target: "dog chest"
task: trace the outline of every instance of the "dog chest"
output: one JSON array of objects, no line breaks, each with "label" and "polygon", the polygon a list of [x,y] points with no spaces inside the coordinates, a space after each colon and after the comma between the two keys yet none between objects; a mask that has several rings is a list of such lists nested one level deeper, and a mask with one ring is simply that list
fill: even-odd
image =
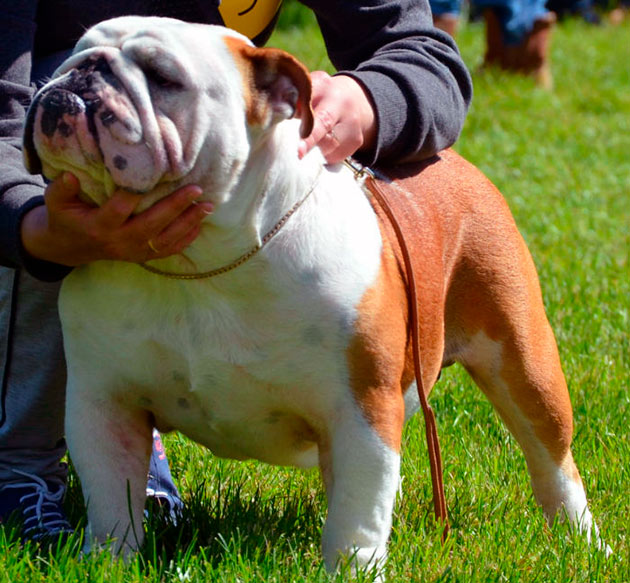
[{"label": "dog chest", "polygon": [[[96,264],[70,275],[64,283],[60,304],[71,377],[90,379],[90,387],[83,383],[75,390],[90,391],[90,399],[115,401],[123,407],[150,411],[162,429],[176,428],[221,456],[240,459],[251,457],[278,464],[305,465],[316,463],[316,440],[341,402],[352,402],[348,378],[347,348],[354,333],[355,307],[320,290],[313,274],[305,278],[300,293],[265,293],[266,286],[259,283],[254,294],[228,298],[194,282],[170,282],[142,272],[140,284],[134,284],[133,274],[140,270],[135,266]],[[144,286],[148,277],[155,285]]]}]

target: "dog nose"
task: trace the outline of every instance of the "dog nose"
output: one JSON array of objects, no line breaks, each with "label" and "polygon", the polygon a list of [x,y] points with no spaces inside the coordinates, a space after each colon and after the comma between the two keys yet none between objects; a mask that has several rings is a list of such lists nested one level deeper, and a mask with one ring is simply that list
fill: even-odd
[{"label": "dog nose", "polygon": [[85,102],[90,123],[100,126],[117,140],[125,144],[136,144],[142,141],[143,137],[142,127],[137,112],[124,86],[113,72],[107,58],[102,55],[94,55],[77,65],[68,82],[68,87],[81,96]]},{"label": "dog nose", "polygon": [[62,88],[52,89],[43,96],[39,104],[42,109],[41,126],[41,131],[46,137],[51,138],[58,131],[63,137],[67,137],[72,134],[73,130],[71,125],[64,120],[64,116],[76,116],[85,112],[85,104],[79,96],[72,92]]}]

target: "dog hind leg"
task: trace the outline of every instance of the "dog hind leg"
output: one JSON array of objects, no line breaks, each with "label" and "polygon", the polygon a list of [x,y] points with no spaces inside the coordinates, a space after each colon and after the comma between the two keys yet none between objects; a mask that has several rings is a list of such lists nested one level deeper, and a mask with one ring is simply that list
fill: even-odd
[{"label": "dog hind leg", "polygon": [[593,538],[601,545],[597,528],[589,510],[584,488],[570,449],[573,430],[572,409],[553,334],[544,316],[536,318],[527,318],[527,323],[506,321],[505,334],[499,333],[493,339],[481,329],[471,338],[463,364],[494,406],[522,448],[526,459],[534,494],[550,523],[558,513],[561,519],[566,517],[585,533],[589,541]]},{"label": "dog hind leg", "polygon": [[498,191],[478,181],[476,195],[467,201],[470,206],[464,226],[460,226],[457,247],[448,281],[445,316],[446,348],[444,362],[458,361],[463,365],[489,399],[523,450],[530,475],[534,494],[550,522],[556,515],[569,518],[589,538],[593,537],[600,544],[597,530],[588,507],[584,488],[570,449],[573,431],[573,413],[554,335],[546,315],[536,268],[528,249]]}]

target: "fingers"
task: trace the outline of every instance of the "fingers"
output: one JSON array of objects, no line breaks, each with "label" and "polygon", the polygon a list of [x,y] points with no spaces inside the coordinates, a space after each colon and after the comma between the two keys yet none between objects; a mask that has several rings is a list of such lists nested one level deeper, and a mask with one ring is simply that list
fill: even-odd
[{"label": "fingers", "polygon": [[[328,163],[334,164],[342,161],[356,152],[363,144],[362,136],[356,121],[347,116],[345,120],[340,120],[335,112],[320,109],[315,115],[312,133],[299,145],[298,154],[300,158],[304,157],[313,147],[318,146]],[[329,121],[337,117],[337,123]]]},{"label": "fingers", "polygon": [[322,71],[316,71],[311,74],[313,90],[314,125],[311,134],[301,142],[298,148],[298,154],[300,158],[317,145],[329,163],[336,163],[355,153],[358,149],[370,146],[375,141],[376,131],[376,121],[371,102],[361,85],[351,77],[340,75],[332,77]]},{"label": "fingers", "polygon": [[127,221],[128,221],[142,200],[142,195],[135,194],[125,191],[119,190],[103,203],[99,209],[96,221],[101,228],[112,230],[120,227]]},{"label": "fingers", "polygon": [[127,260],[138,262],[167,257],[180,252],[191,243],[200,231],[201,223],[212,211],[212,202],[197,202],[203,192],[196,186],[186,186],[176,191],[146,210],[128,219],[121,230],[122,239],[129,242],[126,250],[127,254]]},{"label": "fingers", "polygon": [[79,182],[75,176],[68,172],[64,172],[50,183],[46,188],[45,193],[46,204],[50,207],[57,208],[77,200],[80,190]]},{"label": "fingers", "polygon": [[311,104],[314,111],[314,124],[310,135],[301,142],[298,150],[298,154],[301,158],[317,144],[324,154],[322,141],[324,141],[329,133],[331,140],[335,138],[332,131],[335,127],[339,119],[338,104],[331,95],[332,90],[331,77],[323,71],[315,71],[311,73],[312,91],[312,99]]},{"label": "fingers", "polygon": [[130,219],[131,213],[136,209],[141,200],[141,196],[128,193],[121,191],[115,194],[103,207],[115,204],[119,213],[116,218],[120,219],[131,207],[131,211],[122,222],[128,221],[130,225],[142,230],[146,236],[156,236],[189,207],[201,197],[202,191],[198,186],[188,185],[177,190],[168,196],[160,200],[149,208]]},{"label": "fingers", "polygon": [[318,145],[328,163],[334,164],[342,161],[356,152],[362,146],[363,142],[361,133],[358,129],[358,123],[352,120],[346,120],[346,123],[339,123],[325,133],[319,141]]},{"label": "fingers", "polygon": [[[183,251],[197,236],[201,227],[201,223],[212,211],[212,204],[207,202],[192,202],[173,220],[165,223],[161,220],[154,222],[150,216],[141,230],[146,238],[146,244],[151,253],[148,259],[162,258]],[[144,214],[153,211],[155,206],[134,218],[142,221]]]},{"label": "fingers", "polygon": [[163,234],[155,240],[150,239],[146,242],[151,252],[146,260],[162,258],[183,252],[196,238],[201,230],[201,224],[195,224],[186,231],[184,231],[180,234],[171,233],[167,234]]},{"label": "fingers", "polygon": [[139,262],[165,257],[180,252],[191,243],[198,234],[203,220],[213,210],[212,202],[197,202],[202,195],[201,188],[191,185],[182,187],[143,212],[134,214],[142,199],[141,195],[118,191],[99,208],[86,203],[79,197],[80,187],[78,180],[69,173],[65,173],[49,184],[45,192],[45,206],[35,208],[24,217],[21,227],[22,242],[28,253],[35,257],[66,265],[75,266],[103,259]]}]

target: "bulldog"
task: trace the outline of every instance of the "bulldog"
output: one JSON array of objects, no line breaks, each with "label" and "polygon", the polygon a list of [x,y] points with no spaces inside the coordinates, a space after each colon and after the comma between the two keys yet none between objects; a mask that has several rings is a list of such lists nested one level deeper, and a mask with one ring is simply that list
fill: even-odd
[{"label": "bulldog", "polygon": [[[27,118],[24,146],[27,167],[52,179],[66,169],[79,178],[84,196],[98,206],[118,187],[138,193],[144,209],[185,183],[198,184],[214,207],[193,244],[178,255],[141,264],[101,260],[76,269],[64,280],[59,301],[68,369],[66,429],[69,448],[87,500],[91,536],[98,541],[114,540],[117,549],[134,549],[143,541],[141,529],[152,428],[178,430],[222,457],[304,467],[319,465],[327,494],[328,513],[322,536],[323,559],[330,570],[345,556],[359,565],[377,566],[385,558],[398,486],[403,424],[418,406],[411,350],[408,297],[399,248],[388,224],[348,167],[327,165],[317,148],[299,160],[298,141],[312,130],[309,73],[296,59],[277,49],[255,49],[245,38],[225,28],[183,23],[172,19],[124,17],[102,23],[84,33],[72,55],[35,97]],[[554,337],[546,317],[534,264],[500,193],[478,170],[450,150],[423,164],[397,169],[401,194],[415,214],[411,253],[422,268],[418,305],[424,391],[429,392],[443,367],[459,362],[486,394],[523,449],[536,498],[550,522],[559,511],[589,536],[598,534],[571,451],[572,411]]]}]

